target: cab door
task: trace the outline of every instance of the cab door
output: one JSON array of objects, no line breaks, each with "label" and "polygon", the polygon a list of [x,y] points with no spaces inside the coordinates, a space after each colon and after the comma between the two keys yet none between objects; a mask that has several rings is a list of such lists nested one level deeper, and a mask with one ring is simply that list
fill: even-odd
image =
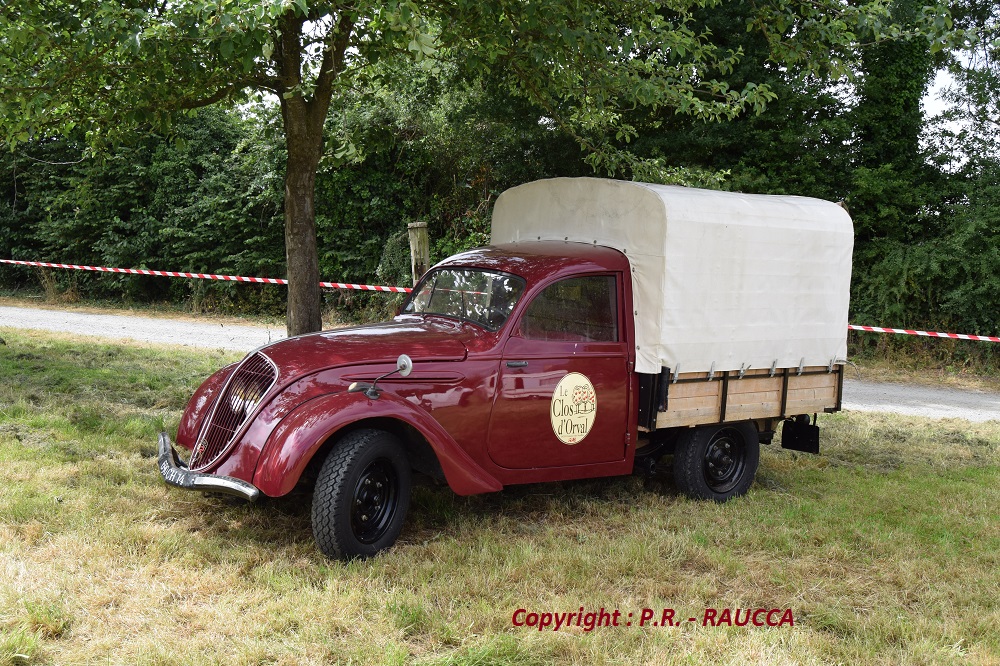
[{"label": "cab door", "polygon": [[628,352],[624,338],[621,305],[623,301],[621,273],[567,277],[548,286],[530,301],[504,348],[500,366],[500,381],[492,412],[488,438],[488,454],[497,465],[512,469],[528,469],[621,461],[625,456],[628,420]]}]

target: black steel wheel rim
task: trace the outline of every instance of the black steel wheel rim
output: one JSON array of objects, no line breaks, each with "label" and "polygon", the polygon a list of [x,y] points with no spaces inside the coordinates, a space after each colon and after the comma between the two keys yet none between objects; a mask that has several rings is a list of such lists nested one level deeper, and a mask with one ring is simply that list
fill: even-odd
[{"label": "black steel wheel rim", "polygon": [[726,428],[717,433],[708,444],[705,454],[703,467],[706,481],[710,489],[718,493],[727,492],[737,485],[742,477],[746,466],[747,449],[744,439],[736,429]]},{"label": "black steel wheel rim", "polygon": [[380,458],[367,465],[359,477],[353,493],[351,509],[351,527],[354,535],[361,543],[368,544],[374,543],[384,536],[388,529],[396,512],[399,500],[399,480],[392,462],[385,458]]}]

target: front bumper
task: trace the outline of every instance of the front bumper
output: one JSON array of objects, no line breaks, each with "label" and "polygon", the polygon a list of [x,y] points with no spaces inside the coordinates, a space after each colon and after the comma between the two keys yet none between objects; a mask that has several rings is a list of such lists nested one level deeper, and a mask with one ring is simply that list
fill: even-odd
[{"label": "front bumper", "polygon": [[173,448],[169,435],[165,432],[160,432],[158,438],[158,465],[160,473],[167,484],[185,489],[224,494],[240,497],[252,503],[259,499],[261,494],[260,490],[250,483],[233,477],[215,475],[192,472],[181,462]]}]

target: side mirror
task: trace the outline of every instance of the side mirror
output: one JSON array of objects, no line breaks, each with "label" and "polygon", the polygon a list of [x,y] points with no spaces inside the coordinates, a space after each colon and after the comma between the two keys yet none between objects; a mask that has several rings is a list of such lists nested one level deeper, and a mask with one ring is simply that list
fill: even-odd
[{"label": "side mirror", "polygon": [[407,354],[401,354],[397,359],[396,370],[387,373],[376,378],[370,385],[363,382],[353,382],[348,388],[348,393],[360,392],[364,392],[367,397],[372,400],[377,400],[380,396],[381,390],[377,386],[377,382],[393,374],[398,373],[401,377],[406,377],[410,375],[413,369],[413,361]]},{"label": "side mirror", "polygon": [[413,369],[413,361],[407,354],[402,354],[398,357],[396,367],[397,367],[397,371],[402,377],[406,377],[410,375]]}]

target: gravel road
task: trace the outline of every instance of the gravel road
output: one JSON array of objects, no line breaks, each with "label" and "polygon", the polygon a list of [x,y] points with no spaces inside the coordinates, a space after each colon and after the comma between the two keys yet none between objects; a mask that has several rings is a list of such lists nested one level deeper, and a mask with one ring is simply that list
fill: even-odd
[{"label": "gravel road", "polygon": [[[37,329],[119,339],[128,339],[178,345],[248,351],[286,336],[283,328],[198,322],[184,319],[98,314],[35,308],[0,306],[0,327]],[[974,421],[1000,420],[1000,394],[965,390],[845,379],[843,407],[848,410],[889,412],[937,418],[957,418]]]},{"label": "gravel road", "polygon": [[218,349],[248,351],[272,341],[286,337],[284,328],[202,322],[164,317],[144,317],[140,316],[99,314],[45,309],[0,306],[0,327],[8,327],[65,332],[84,335]]},{"label": "gravel road", "polygon": [[929,387],[917,385],[850,380],[845,378],[843,408],[848,410],[886,412],[937,418],[957,418],[977,422],[1000,420],[1000,394],[996,393],[938,387]]}]

